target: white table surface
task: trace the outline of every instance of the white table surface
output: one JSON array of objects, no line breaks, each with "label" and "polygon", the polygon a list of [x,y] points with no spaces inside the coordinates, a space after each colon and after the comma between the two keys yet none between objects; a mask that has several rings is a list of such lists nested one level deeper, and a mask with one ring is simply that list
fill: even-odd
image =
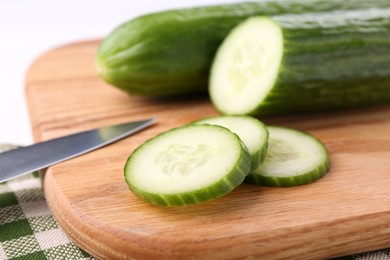
[{"label": "white table surface", "polygon": [[93,39],[107,35],[110,31],[120,24],[134,17],[147,13],[166,9],[233,2],[237,2],[239,0],[186,0],[145,1],[113,0],[68,0],[64,1],[54,0],[0,0],[0,95],[0,142],[27,145],[33,143],[29,118],[26,104],[24,88],[24,80],[25,74],[34,59],[46,51],[60,45],[75,41]]}]

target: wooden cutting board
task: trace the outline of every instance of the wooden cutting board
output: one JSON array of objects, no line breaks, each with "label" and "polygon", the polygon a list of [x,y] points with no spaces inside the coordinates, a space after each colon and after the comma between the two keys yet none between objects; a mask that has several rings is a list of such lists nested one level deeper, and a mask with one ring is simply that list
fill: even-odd
[{"label": "wooden cutting board", "polygon": [[200,118],[217,114],[207,98],[203,96],[159,99],[131,96],[103,82],[97,75],[93,65],[94,57],[99,41],[94,40],[63,46],[44,54],[33,63],[26,77],[26,93],[35,141],[41,141],[87,129],[151,117],[155,117],[158,123],[144,131],[106,147],[50,168],[44,177],[44,188],[48,203],[55,217],[72,240],[95,257],[105,259],[146,258],[224,259],[233,258],[296,259],[328,258],[389,247],[390,243],[390,106],[386,106],[342,112],[288,117],[259,118],[266,123],[294,127],[308,131],[322,140],[330,152],[332,167],[328,175],[311,185],[289,188],[272,188],[243,184],[230,194],[211,202],[193,206],[177,208],[162,208],[142,202],[129,191],[123,178],[123,167],[127,158],[134,149],[147,139],[163,131]]}]

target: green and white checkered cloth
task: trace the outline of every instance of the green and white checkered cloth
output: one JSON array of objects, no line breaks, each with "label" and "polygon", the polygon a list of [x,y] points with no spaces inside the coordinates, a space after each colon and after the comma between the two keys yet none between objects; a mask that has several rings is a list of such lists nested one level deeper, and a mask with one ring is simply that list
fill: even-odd
[{"label": "green and white checkered cloth", "polygon": [[[65,234],[60,228],[51,214],[43,194],[41,180],[38,173],[32,173],[0,184],[0,260],[13,259],[13,260],[20,259],[36,260],[45,259],[94,259],[69,240]],[[350,260],[354,259],[365,260],[390,260],[390,248],[384,250],[342,257],[336,259]],[[0,145],[0,152],[6,151],[16,147],[11,145]]]},{"label": "green and white checkered cloth", "polygon": [[[38,173],[32,173],[0,184],[0,259],[26,259],[30,260],[51,259],[93,259],[88,254],[79,248],[72,242],[68,238],[58,225],[52,215],[45,200],[40,177]],[[9,145],[0,145],[0,152],[15,148],[15,146]]]}]

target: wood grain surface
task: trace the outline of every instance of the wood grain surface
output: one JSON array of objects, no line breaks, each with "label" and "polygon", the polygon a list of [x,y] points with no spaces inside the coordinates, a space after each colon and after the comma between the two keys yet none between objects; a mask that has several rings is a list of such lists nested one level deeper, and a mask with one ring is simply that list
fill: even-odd
[{"label": "wood grain surface", "polygon": [[178,208],[162,208],[144,203],[134,196],[127,188],[123,175],[123,165],[133,149],[149,138],[163,131],[203,117],[217,114],[206,96],[171,98],[160,99],[131,96],[105,83],[97,76],[93,63],[99,40],[92,40],[59,47],[44,54],[33,63],[26,77],[26,93],[35,141],[41,141],[87,129],[151,117],[157,118],[157,124],[135,135],[98,150],[49,168],[45,175],[44,184],[45,193],[49,206],[57,220],[72,240],[95,257],[103,259],[153,258],[214,259],[247,258],[276,259],[314,259],[327,258],[390,247],[390,105],[335,113],[294,116],[260,118],[265,123],[294,127],[308,131],[323,141],[330,152],[331,170],[325,177],[309,185],[289,188],[272,188],[243,184],[231,193],[214,201],[198,205]]}]

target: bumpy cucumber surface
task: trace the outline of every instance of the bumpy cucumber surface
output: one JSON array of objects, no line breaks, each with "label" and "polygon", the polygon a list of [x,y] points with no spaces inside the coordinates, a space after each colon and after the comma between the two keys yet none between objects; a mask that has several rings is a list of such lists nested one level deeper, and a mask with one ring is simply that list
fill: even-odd
[{"label": "bumpy cucumber surface", "polygon": [[147,141],[136,149],[130,156],[124,168],[125,179],[130,189],[136,195],[147,202],[161,206],[180,206],[194,204],[211,200],[227,194],[241,183],[250,171],[250,157],[248,152],[237,135],[223,127],[214,125],[190,124],[163,133]]},{"label": "bumpy cucumber surface", "polygon": [[282,187],[302,185],[310,183],[324,176],[329,171],[330,163],[328,153],[324,145],[317,139],[313,136],[305,132],[289,128],[276,126],[268,126],[269,136],[269,142],[267,154],[264,163],[253,172],[246,177],[245,182],[262,185]]},{"label": "bumpy cucumber surface", "polygon": [[288,13],[302,13],[335,10],[358,9],[370,7],[390,7],[390,0],[290,0],[269,0],[225,5],[199,7],[165,11],[142,16],[125,23],[114,29],[104,40],[100,46],[96,58],[96,66],[101,77],[109,83],[133,94],[160,96],[200,92],[207,92],[208,79],[210,66],[218,47],[231,29],[248,17],[256,15],[274,15]]},{"label": "bumpy cucumber surface", "polygon": [[239,137],[247,148],[249,153],[251,156],[251,167],[253,170],[259,167],[264,160],[267,151],[268,139],[268,131],[266,127],[262,122],[257,119],[253,117],[247,116],[215,116],[196,121],[193,123],[200,124],[212,124],[222,126],[227,128],[239,136]]},{"label": "bumpy cucumber surface", "polygon": [[369,9],[356,11],[277,16],[272,18],[260,17],[253,17],[240,24],[227,37],[218,52],[213,64],[209,90],[213,103],[219,111],[225,114],[253,114],[260,115],[323,111],[367,106],[390,102],[390,9]]}]

